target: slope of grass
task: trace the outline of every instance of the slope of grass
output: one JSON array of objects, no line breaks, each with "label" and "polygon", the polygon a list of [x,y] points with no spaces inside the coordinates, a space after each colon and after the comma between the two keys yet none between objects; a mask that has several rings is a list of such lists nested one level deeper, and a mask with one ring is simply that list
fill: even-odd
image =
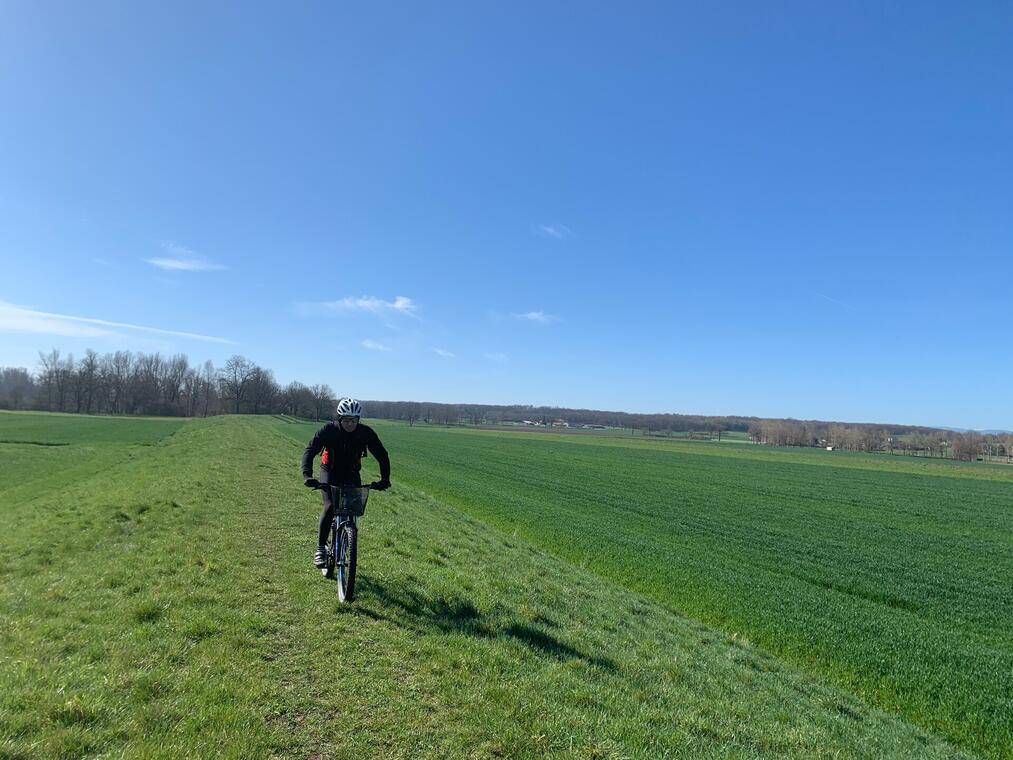
[{"label": "slope of grass", "polygon": [[[940,462],[924,473],[918,463],[882,457],[699,444],[598,439],[415,428],[381,423],[377,425],[394,456],[395,478],[603,577],[732,634],[741,635],[795,664],[852,692],[868,704],[882,707],[992,757],[1013,757],[1013,494],[1005,471]],[[289,435],[308,434],[292,426]]]},{"label": "slope of grass", "polygon": [[[0,503],[15,504],[32,500],[42,492],[49,491],[59,499],[58,489],[143,454],[144,447],[152,446],[186,424],[180,420],[143,418],[83,417],[78,415],[13,412],[0,412]],[[0,566],[10,558],[0,554]]]},{"label": "slope of grass", "polygon": [[464,515],[403,485],[373,497],[362,525],[360,599],[351,607],[338,606],[333,587],[308,565],[319,501],[298,482],[299,445],[262,419],[224,418],[191,422],[141,454],[65,480],[28,498],[0,495],[0,552],[8,559],[0,571],[0,753],[3,757],[575,757],[964,757],[942,740],[783,666],[742,639],[721,634]]}]

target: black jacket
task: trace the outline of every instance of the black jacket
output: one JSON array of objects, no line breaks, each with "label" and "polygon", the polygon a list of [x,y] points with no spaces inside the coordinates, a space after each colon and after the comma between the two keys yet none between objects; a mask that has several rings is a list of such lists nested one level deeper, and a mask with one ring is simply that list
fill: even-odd
[{"label": "black jacket", "polygon": [[323,451],[319,480],[324,483],[332,483],[336,485],[358,482],[358,474],[361,467],[361,459],[367,450],[376,458],[380,469],[381,480],[390,480],[390,464],[389,455],[374,430],[361,422],[352,433],[345,432],[337,422],[330,422],[319,429],[306,447],[302,459],[302,470],[304,479],[313,477],[313,459]]}]

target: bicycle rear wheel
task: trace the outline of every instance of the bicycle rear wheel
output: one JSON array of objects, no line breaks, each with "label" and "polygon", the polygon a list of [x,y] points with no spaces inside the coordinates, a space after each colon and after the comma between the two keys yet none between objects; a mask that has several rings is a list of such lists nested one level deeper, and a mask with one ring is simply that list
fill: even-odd
[{"label": "bicycle rear wheel", "polygon": [[349,602],[353,600],[356,569],[357,549],[357,531],[354,525],[350,523],[346,523],[340,527],[337,535],[336,562],[336,576],[338,597],[341,602]]}]

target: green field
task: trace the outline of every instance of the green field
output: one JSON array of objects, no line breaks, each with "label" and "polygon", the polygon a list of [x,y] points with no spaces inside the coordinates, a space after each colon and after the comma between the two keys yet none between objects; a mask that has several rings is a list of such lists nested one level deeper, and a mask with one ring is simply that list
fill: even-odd
[{"label": "green field", "polygon": [[121,444],[152,445],[179,429],[185,422],[179,419],[167,418],[128,418],[104,416],[88,417],[85,423],[80,415],[49,413],[43,414],[0,411],[0,443],[29,444],[45,446],[58,446],[74,444]]},{"label": "green field", "polygon": [[1013,734],[1013,473],[1008,468],[918,461],[827,451],[631,440],[579,439],[568,436],[504,434],[380,424],[402,479],[473,516],[673,610],[738,636],[879,706],[974,749],[995,755],[1011,752]]},{"label": "green field", "polygon": [[[823,461],[752,447],[377,426],[393,454],[395,488],[374,496],[362,525],[360,596],[352,607],[338,606],[333,587],[309,566],[320,502],[300,484],[298,460],[312,427],[279,419],[230,417],[180,422],[0,413],[0,442],[0,465],[0,757],[639,757],[1004,757],[1010,754],[1009,670],[1010,482],[988,470],[889,470],[854,457]],[[874,659],[847,673],[865,641]],[[881,636],[900,632],[890,651]]]}]

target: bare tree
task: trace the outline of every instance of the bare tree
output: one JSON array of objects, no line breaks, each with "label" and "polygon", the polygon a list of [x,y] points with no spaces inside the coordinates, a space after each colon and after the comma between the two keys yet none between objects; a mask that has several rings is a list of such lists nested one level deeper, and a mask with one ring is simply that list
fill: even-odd
[{"label": "bare tree", "polygon": [[224,398],[233,404],[233,410],[236,414],[240,413],[241,405],[248,395],[251,380],[257,368],[255,364],[244,357],[235,355],[228,359],[221,372],[221,383]]},{"label": "bare tree", "polygon": [[956,434],[953,441],[953,449],[955,458],[963,460],[972,461],[977,459],[981,451],[982,439],[981,435],[975,432],[970,432],[962,434]]},{"label": "bare tree", "polygon": [[182,413],[188,417],[195,417],[199,399],[199,391],[200,377],[198,372],[193,368],[188,367],[182,381],[180,398]]},{"label": "bare tree", "polygon": [[45,390],[46,398],[45,408],[52,411],[54,401],[56,385],[56,378],[60,361],[60,354],[58,350],[54,348],[49,354],[39,353],[39,362],[38,377]]},{"label": "bare tree", "polygon": [[80,412],[82,405],[85,412],[90,413],[94,404],[99,375],[99,356],[93,349],[87,349],[84,358],[78,367],[77,373],[78,377],[77,384],[77,411]]},{"label": "bare tree", "polygon": [[131,379],[132,391],[131,398],[132,406],[131,413],[151,414],[162,412],[162,389],[164,382],[165,362],[159,353],[152,354],[139,354],[135,363]]},{"label": "bare tree", "polygon": [[75,370],[75,361],[73,355],[69,354],[66,358],[56,363],[56,371],[55,375],[56,383],[56,398],[58,411],[65,411],[68,397],[71,393]]},{"label": "bare tree", "polygon": [[175,410],[179,402],[187,372],[189,368],[189,360],[185,354],[176,354],[165,362],[162,375],[161,392],[165,404]]},{"label": "bare tree", "polygon": [[280,389],[273,376],[273,372],[256,366],[249,380],[249,402],[252,406],[253,414],[263,413],[269,413],[273,411],[274,405],[280,395]]},{"label": "bare tree", "polygon": [[310,389],[313,395],[314,407],[314,418],[318,420],[331,416],[330,411],[334,404],[334,392],[327,384],[319,384],[314,386]]},{"label": "bare tree", "polygon": [[212,401],[215,397],[216,385],[216,374],[214,366],[211,360],[206,360],[201,369],[199,387],[200,401],[202,408],[202,416],[206,418],[208,416]]},{"label": "bare tree", "polygon": [[413,426],[415,422],[419,419],[421,412],[421,404],[417,403],[410,403],[407,408],[406,413],[406,418],[410,426]]},{"label": "bare tree", "polygon": [[73,358],[70,354],[66,359],[61,359],[59,350],[54,349],[48,354],[40,353],[39,378],[46,390],[46,409],[64,411],[69,393],[70,395],[75,363]]},{"label": "bare tree", "polygon": [[31,376],[27,369],[10,367],[0,370],[0,405],[6,405],[15,410],[22,409],[33,395],[36,388]]},{"label": "bare tree", "polygon": [[294,381],[284,388],[282,402],[284,412],[297,417],[310,417],[314,415],[316,410],[315,395],[311,389],[299,382]]},{"label": "bare tree", "polygon": [[117,351],[111,356],[107,355],[103,361],[103,372],[110,389],[112,411],[117,414],[124,413],[132,402],[130,398],[133,392],[131,381],[134,362],[133,355],[127,351]]}]

